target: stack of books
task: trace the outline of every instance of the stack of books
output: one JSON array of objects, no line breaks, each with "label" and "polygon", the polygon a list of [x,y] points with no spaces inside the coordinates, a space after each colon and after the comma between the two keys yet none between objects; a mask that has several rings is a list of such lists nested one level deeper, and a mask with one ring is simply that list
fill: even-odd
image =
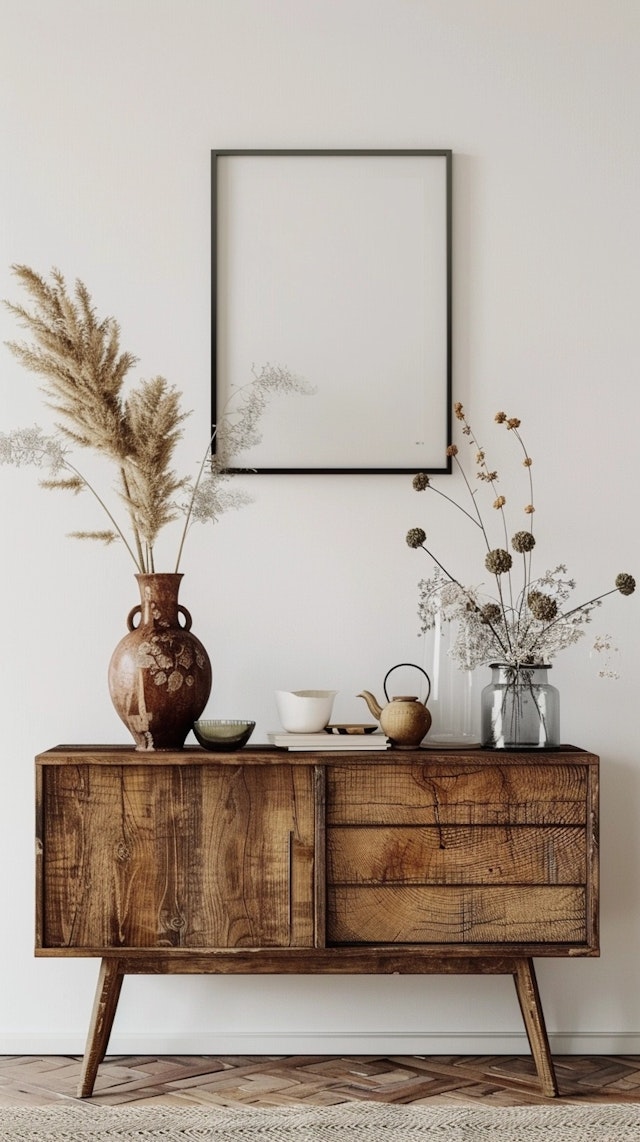
[{"label": "stack of books", "polygon": [[389,739],[380,731],[369,734],[335,734],[322,731],[313,733],[275,732],[268,734],[269,742],[275,746],[293,751],[336,751],[357,752],[376,751],[388,749],[390,745]]}]

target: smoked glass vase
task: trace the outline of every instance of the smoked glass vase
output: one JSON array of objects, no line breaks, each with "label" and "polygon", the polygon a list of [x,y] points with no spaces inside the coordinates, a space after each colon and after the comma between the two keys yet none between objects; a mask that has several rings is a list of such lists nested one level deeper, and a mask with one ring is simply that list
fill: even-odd
[{"label": "smoked glass vase", "polygon": [[548,665],[543,664],[514,666],[503,664],[491,664],[492,680],[481,692],[481,733],[482,745],[487,748],[511,750],[555,749],[560,743],[559,692],[547,679]]}]

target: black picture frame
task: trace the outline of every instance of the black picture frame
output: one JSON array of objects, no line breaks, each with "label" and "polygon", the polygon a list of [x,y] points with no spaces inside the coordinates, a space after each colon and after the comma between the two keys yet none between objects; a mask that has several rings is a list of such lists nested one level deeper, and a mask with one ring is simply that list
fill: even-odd
[{"label": "black picture frame", "polygon": [[288,367],[316,388],[316,396],[275,398],[262,418],[262,443],[239,457],[231,472],[325,474],[450,472],[452,353],[452,150],[224,150],[211,152],[212,258],[212,430],[231,393],[251,379],[251,370],[267,363]]}]

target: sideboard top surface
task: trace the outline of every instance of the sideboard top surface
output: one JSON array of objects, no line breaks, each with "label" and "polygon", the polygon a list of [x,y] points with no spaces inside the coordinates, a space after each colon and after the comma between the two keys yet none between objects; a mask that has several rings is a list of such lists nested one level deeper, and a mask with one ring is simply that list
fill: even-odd
[{"label": "sideboard top surface", "polygon": [[434,748],[396,749],[374,751],[350,750],[306,751],[290,750],[268,745],[256,745],[233,751],[208,751],[199,746],[187,746],[180,750],[154,751],[138,751],[133,746],[100,744],[89,745],[61,744],[37,755],[35,761],[38,766],[81,764],[128,766],[133,765],[258,765],[327,766],[346,762],[371,765],[403,763],[407,764],[446,765],[454,761],[472,766],[539,765],[597,765],[599,757],[580,747],[565,745],[553,750],[532,750],[514,751],[483,749],[438,750]]}]

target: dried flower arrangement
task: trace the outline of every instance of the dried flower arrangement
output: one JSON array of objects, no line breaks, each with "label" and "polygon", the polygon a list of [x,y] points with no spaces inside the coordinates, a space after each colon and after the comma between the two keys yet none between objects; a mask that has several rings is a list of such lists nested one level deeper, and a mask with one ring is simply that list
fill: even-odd
[{"label": "dried flower arrangement", "polygon": [[[41,386],[51,408],[64,419],[52,436],[35,427],[0,434],[0,464],[33,465],[48,472],[41,486],[78,493],[88,489],[109,519],[109,528],[71,533],[74,538],[124,543],[139,573],[154,572],[154,547],[159,534],[170,522],[183,518],[174,571],[178,572],[187,533],[193,522],[214,522],[222,512],[251,501],[246,493],[228,487],[229,475],[224,471],[236,454],[259,441],[258,423],[270,397],[279,393],[312,393],[312,388],[283,367],[267,365],[254,372],[253,379],[235,392],[215,427],[216,452],[211,438],[195,478],[179,478],[170,466],[187,414],[181,410],[179,392],[162,377],[144,380],[124,395],[124,382],[137,360],[132,354],[120,351],[120,328],[114,318],[99,319],[86,286],[78,279],[71,297],[61,272],[53,269],[50,282],[25,265],[13,265],[13,271],[33,302],[32,308],[9,302],[4,303],[31,335],[32,344],[9,342],[9,348],[23,365],[45,379]],[[117,466],[117,492],[128,516],[130,539],[104,498],[83,475],[71,456],[70,445],[94,450]]]},{"label": "dried flower arrangement", "polygon": [[[636,587],[633,576],[625,572],[618,574],[613,588],[581,604],[564,609],[576,585],[574,580],[567,577],[567,567],[561,563],[538,578],[533,577],[532,557],[536,542],[533,530],[534,503],[532,469],[533,463],[520,434],[520,419],[498,412],[494,420],[512,433],[523,453],[522,463],[528,475],[529,500],[523,510],[529,521],[529,528],[515,531],[509,543],[509,531],[505,510],[506,498],[498,489],[498,472],[492,470],[465,414],[462,403],[454,405],[455,416],[475,453],[476,478],[489,489],[493,498],[492,508],[499,513],[505,546],[493,546],[478,503],[478,488],[474,489],[460,460],[458,446],[452,443],[447,451],[459,469],[470,497],[472,507],[468,510],[436,487],[425,473],[414,476],[413,487],[418,491],[433,491],[446,499],[480,530],[486,552],[484,562],[485,570],[495,577],[496,597],[486,597],[480,587],[465,587],[436,557],[429,548],[425,531],[418,527],[409,530],[405,540],[411,548],[422,548],[435,564],[433,575],[419,583],[419,616],[421,633],[434,628],[436,616],[458,623],[451,654],[460,669],[473,669],[479,665],[500,663],[513,667],[545,663],[582,636],[593,612],[608,594],[632,595]],[[521,558],[522,584],[518,589],[514,582],[514,558],[508,546]],[[610,640],[605,638],[596,643],[596,648],[611,650]],[[605,668],[601,674],[613,673]]]}]

